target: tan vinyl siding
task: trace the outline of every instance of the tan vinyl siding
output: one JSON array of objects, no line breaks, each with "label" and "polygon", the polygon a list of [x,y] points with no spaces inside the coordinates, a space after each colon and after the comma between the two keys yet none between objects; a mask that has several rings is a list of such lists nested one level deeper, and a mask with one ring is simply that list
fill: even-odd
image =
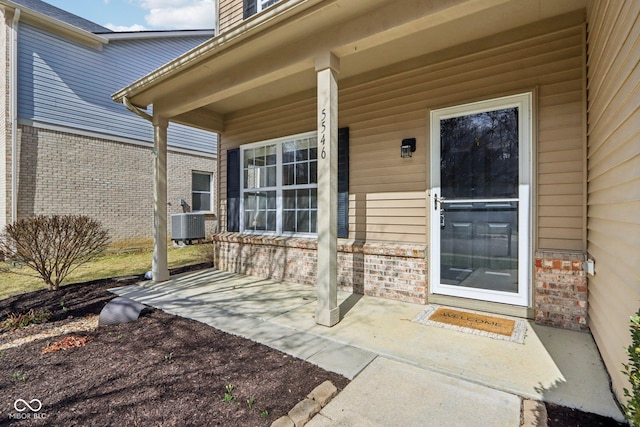
[{"label": "tan vinyl siding", "polygon": [[628,319],[640,306],[640,131],[640,67],[640,1],[590,1],[588,11],[588,94],[589,98],[588,121],[588,252],[596,261],[596,275],[589,278],[589,305],[590,327],[611,376],[614,390],[621,400],[625,401],[622,389],[627,386],[626,378],[620,371],[627,360],[625,349],[629,344]]},{"label": "tan vinyl siding", "polygon": [[229,29],[243,20],[243,0],[218,0],[219,4],[218,13],[218,25],[217,34],[221,34]]},{"label": "tan vinyl siding", "polygon": [[[349,229],[350,235],[359,240],[379,240],[424,243],[424,238],[426,231],[426,220],[425,213],[426,205],[425,192],[393,192],[389,193],[377,192],[366,193],[362,192],[350,195],[350,225]],[[400,211],[397,206],[403,206]]]},{"label": "tan vinyl siding", "polygon": [[[534,90],[537,95],[537,143],[534,148],[538,163],[533,169],[539,171],[537,192],[539,213],[536,248],[567,250],[584,249],[584,110],[583,106],[584,16],[580,14],[504,34],[410,61],[339,82],[339,125],[350,127],[350,238],[426,243],[427,239],[426,196],[428,181],[428,117],[430,109]],[[297,97],[226,116],[223,147],[236,147],[242,144],[315,129],[315,91]],[[417,150],[410,159],[400,159],[400,144],[403,138],[417,138]]]}]

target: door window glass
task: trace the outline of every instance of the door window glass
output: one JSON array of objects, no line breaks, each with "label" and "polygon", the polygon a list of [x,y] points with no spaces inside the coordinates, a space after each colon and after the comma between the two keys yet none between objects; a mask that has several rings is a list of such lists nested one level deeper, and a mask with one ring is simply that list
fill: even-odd
[{"label": "door window glass", "polygon": [[508,198],[518,197],[519,166],[518,131],[518,108],[508,108],[494,111],[490,111],[444,119],[440,121],[441,133],[441,180],[442,196],[447,199]]}]

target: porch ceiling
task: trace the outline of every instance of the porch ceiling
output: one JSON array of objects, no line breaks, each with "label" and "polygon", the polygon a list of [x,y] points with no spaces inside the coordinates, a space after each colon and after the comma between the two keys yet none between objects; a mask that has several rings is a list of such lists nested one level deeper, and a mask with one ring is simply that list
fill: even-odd
[{"label": "porch ceiling", "polygon": [[235,111],[314,88],[316,84],[315,59],[319,53],[330,51],[341,59],[340,80],[351,77],[395,63],[434,52],[551,17],[584,8],[587,0],[405,0],[390,2],[385,0],[286,0],[266,12],[255,16],[144,77],[113,95],[115,101],[120,103],[125,96],[136,106],[143,107],[153,104],[155,111],[175,122],[219,132],[224,130],[224,116]]}]

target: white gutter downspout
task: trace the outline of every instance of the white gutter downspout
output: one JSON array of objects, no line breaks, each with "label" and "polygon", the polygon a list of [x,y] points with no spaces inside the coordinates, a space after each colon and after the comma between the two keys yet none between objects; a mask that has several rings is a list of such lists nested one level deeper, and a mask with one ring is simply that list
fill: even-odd
[{"label": "white gutter downspout", "polygon": [[152,262],[152,281],[159,282],[167,281],[169,277],[167,254],[167,134],[168,120],[156,114],[152,116],[133,105],[125,96],[122,100],[123,105],[132,112],[148,121],[152,122],[154,129],[154,248]]},{"label": "white gutter downspout", "polygon": [[153,117],[147,113],[136,107],[130,102],[126,96],[125,95],[122,99],[122,101],[123,105],[130,111],[146,120],[152,122],[153,124]]},{"label": "white gutter downspout", "polygon": [[18,170],[18,161],[17,157],[18,147],[18,138],[17,134],[18,130],[17,110],[18,94],[17,73],[18,53],[18,24],[21,13],[20,9],[15,9],[12,23],[11,40],[10,67],[10,77],[11,81],[10,94],[11,136],[11,223],[17,222],[18,200],[18,180],[17,176]]}]

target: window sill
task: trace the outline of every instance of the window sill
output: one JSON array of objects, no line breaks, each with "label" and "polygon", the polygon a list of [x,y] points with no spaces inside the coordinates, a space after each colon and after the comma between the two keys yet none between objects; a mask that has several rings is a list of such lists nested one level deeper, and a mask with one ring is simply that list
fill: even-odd
[{"label": "window sill", "polygon": [[211,211],[192,211],[188,213],[195,214],[201,214],[208,218],[212,218],[210,217],[216,218],[216,216],[215,212]]}]

